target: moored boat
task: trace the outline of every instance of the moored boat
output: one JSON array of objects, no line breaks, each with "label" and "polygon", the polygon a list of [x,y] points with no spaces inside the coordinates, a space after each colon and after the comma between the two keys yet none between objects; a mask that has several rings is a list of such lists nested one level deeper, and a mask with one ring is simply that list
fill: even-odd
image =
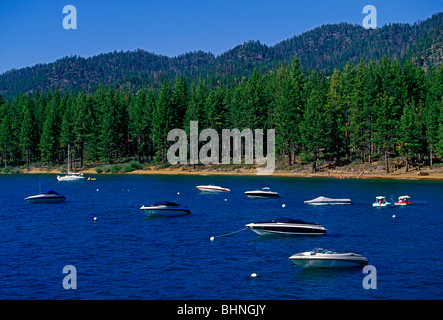
[{"label": "moored boat", "polygon": [[269,187],[265,187],[260,190],[246,191],[245,193],[249,198],[256,199],[275,198],[279,198],[280,196],[277,192],[271,191]]},{"label": "moored boat", "polygon": [[198,185],[200,186],[196,186],[196,188],[203,192],[230,192],[230,189],[219,186],[209,185]]},{"label": "moored boat", "polygon": [[160,202],[156,202],[151,205],[147,206],[142,205],[144,206],[140,207],[140,209],[150,216],[176,216],[192,214],[189,208],[185,206],[183,206],[179,204],[167,201],[164,201]]},{"label": "moored boat", "polygon": [[289,258],[294,264],[303,268],[324,268],[347,267],[354,267],[363,266],[368,264],[368,259],[360,254],[352,253],[341,253],[321,248],[319,248],[312,251],[304,252],[295,254],[289,257]]},{"label": "moored boat", "polygon": [[310,205],[339,205],[350,204],[352,203],[351,199],[335,199],[329,198],[322,196],[321,196],[314,199],[306,201],[303,202]]},{"label": "moored boat", "polygon": [[298,235],[321,235],[326,234],[326,229],[321,225],[316,224],[297,219],[286,218],[282,217],[277,219],[263,222],[251,223],[244,225],[249,228],[254,232],[261,235],[264,234],[275,234]]},{"label": "moored boat", "polygon": [[66,197],[58,193],[53,190],[48,190],[46,191],[45,191],[40,194],[27,197],[24,200],[28,201],[32,203],[58,203],[66,201]]},{"label": "moored boat", "polygon": [[83,173],[75,173],[70,171],[70,146],[68,143],[68,158],[67,171],[67,175],[62,176],[58,175],[57,178],[58,181],[81,181],[86,180],[86,177],[83,176]]},{"label": "moored boat", "polygon": [[377,195],[376,200],[372,205],[375,207],[385,207],[391,205],[391,203],[387,201],[385,196],[378,196]]},{"label": "moored boat", "polygon": [[412,204],[413,203],[409,200],[411,197],[406,195],[405,196],[401,196],[399,197],[397,202],[395,202],[395,205],[399,205],[403,206]]}]

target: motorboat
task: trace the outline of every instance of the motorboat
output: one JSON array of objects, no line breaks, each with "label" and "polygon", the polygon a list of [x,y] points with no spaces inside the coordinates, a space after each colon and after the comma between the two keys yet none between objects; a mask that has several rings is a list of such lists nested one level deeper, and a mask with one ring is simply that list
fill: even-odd
[{"label": "motorboat", "polygon": [[253,223],[250,223],[244,226],[249,228],[254,232],[260,235],[265,234],[275,234],[298,235],[319,235],[326,234],[326,230],[323,226],[316,224],[297,219],[294,219],[282,217],[277,219],[269,221]]},{"label": "motorboat", "polygon": [[404,206],[405,205],[409,205],[413,203],[409,200],[412,197],[405,195],[405,196],[401,196],[399,197],[397,202],[395,202],[395,205],[400,205]]},{"label": "motorboat", "polygon": [[203,192],[230,192],[230,189],[221,187],[222,186],[206,185],[198,185],[200,186],[196,186],[196,188]]},{"label": "motorboat", "polygon": [[144,212],[150,216],[177,216],[191,214],[191,212],[189,208],[185,206],[183,206],[179,204],[167,201],[162,201],[160,202],[156,202],[151,205],[147,206],[143,206],[139,209],[146,211]]},{"label": "motorboat", "polygon": [[310,205],[341,205],[350,204],[352,203],[351,199],[335,199],[329,198],[322,196],[321,196],[314,199],[306,201],[303,202]]},{"label": "motorboat", "polygon": [[378,196],[377,195],[376,200],[372,205],[375,207],[385,207],[391,205],[391,203],[387,201],[385,196]]},{"label": "motorboat", "polygon": [[352,267],[363,266],[368,264],[368,259],[360,254],[352,253],[341,253],[334,251],[321,248],[314,249],[316,250],[306,252],[298,253],[291,256],[289,258],[294,264],[303,268],[324,268],[347,267]]},{"label": "motorboat", "polygon": [[48,190],[36,195],[30,196],[25,198],[24,200],[26,200],[32,203],[58,203],[63,202],[67,199],[62,195],[58,193],[53,190]]},{"label": "motorboat", "polygon": [[68,160],[67,171],[67,175],[61,176],[58,175],[57,178],[58,181],[79,181],[86,180],[86,177],[83,176],[83,173],[75,173],[70,171],[70,145],[68,145]]},{"label": "motorboat", "polygon": [[245,192],[245,194],[250,198],[258,199],[273,198],[278,198],[281,196],[276,192],[271,191],[269,187],[265,187],[260,190],[248,191]]}]

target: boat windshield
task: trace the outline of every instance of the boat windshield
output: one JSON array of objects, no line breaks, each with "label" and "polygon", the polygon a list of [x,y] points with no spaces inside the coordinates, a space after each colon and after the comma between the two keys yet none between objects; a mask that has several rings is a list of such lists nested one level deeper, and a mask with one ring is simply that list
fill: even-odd
[{"label": "boat windshield", "polygon": [[47,190],[41,193],[44,194],[49,194],[60,195],[58,193],[53,190]]},{"label": "boat windshield", "polygon": [[151,205],[154,206],[162,206],[160,205],[169,206],[180,206],[179,204],[167,201],[159,201],[161,202],[156,202]]}]

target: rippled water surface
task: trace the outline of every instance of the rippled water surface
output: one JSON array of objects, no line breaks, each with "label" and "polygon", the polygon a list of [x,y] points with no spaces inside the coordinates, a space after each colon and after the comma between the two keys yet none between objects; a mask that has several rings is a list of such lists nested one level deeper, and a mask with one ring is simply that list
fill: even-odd
[{"label": "rippled water surface", "polygon": [[[71,182],[57,182],[55,175],[0,175],[0,214],[0,299],[280,299],[443,299],[443,269],[441,247],[443,236],[443,183],[430,181],[386,180],[340,180],[332,178],[308,178],[130,175],[96,175],[97,181]],[[295,267],[288,257],[295,253],[310,250],[318,247],[361,253],[376,269],[377,289],[365,290],[362,285],[365,275],[360,268],[325,270],[305,270]],[[324,225],[329,232],[323,236],[259,236],[249,230],[222,236],[243,229],[245,224],[277,218],[281,216],[306,220]],[[138,208],[160,200],[177,202],[191,208],[192,215],[170,218],[149,218]],[[40,185],[42,190],[51,188],[67,197],[67,201],[60,204],[30,204],[23,198],[38,193]],[[397,196],[409,194],[415,204],[405,207],[373,208],[371,204],[377,195],[384,195],[394,202]],[[321,195],[333,198],[351,198],[354,204],[343,206],[309,207],[302,202]],[[265,186],[281,193],[280,199],[249,200],[243,192]],[[63,289],[63,267],[73,265],[77,272],[77,289]],[[202,194],[194,186],[211,183],[232,189],[230,193]]]}]

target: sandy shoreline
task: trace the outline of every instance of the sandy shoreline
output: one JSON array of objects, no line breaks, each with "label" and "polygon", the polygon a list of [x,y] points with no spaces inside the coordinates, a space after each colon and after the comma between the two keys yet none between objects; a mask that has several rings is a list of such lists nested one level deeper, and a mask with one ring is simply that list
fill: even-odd
[{"label": "sandy shoreline", "polygon": [[[329,175],[327,172],[313,173],[298,173],[286,171],[276,171],[270,175],[265,175],[264,177],[272,176],[277,177],[322,178],[341,179],[392,179],[415,180],[443,180],[443,172],[434,172],[431,170],[426,170],[424,171],[426,175],[419,175],[417,171],[412,171],[407,173],[401,172],[396,172],[388,174],[377,172],[379,173],[367,173],[363,174],[354,172],[342,172],[333,170]],[[85,175],[122,174],[136,174],[159,175],[206,175],[229,176],[258,176],[255,169],[238,169],[231,171],[221,171],[208,169],[200,170],[195,170],[180,168],[173,168],[155,169],[151,168],[146,170],[135,170],[131,172],[121,173],[97,173],[93,167],[82,171]],[[38,168],[34,168],[30,170],[22,170],[21,173],[28,174],[63,174],[58,169],[49,170]]]}]

